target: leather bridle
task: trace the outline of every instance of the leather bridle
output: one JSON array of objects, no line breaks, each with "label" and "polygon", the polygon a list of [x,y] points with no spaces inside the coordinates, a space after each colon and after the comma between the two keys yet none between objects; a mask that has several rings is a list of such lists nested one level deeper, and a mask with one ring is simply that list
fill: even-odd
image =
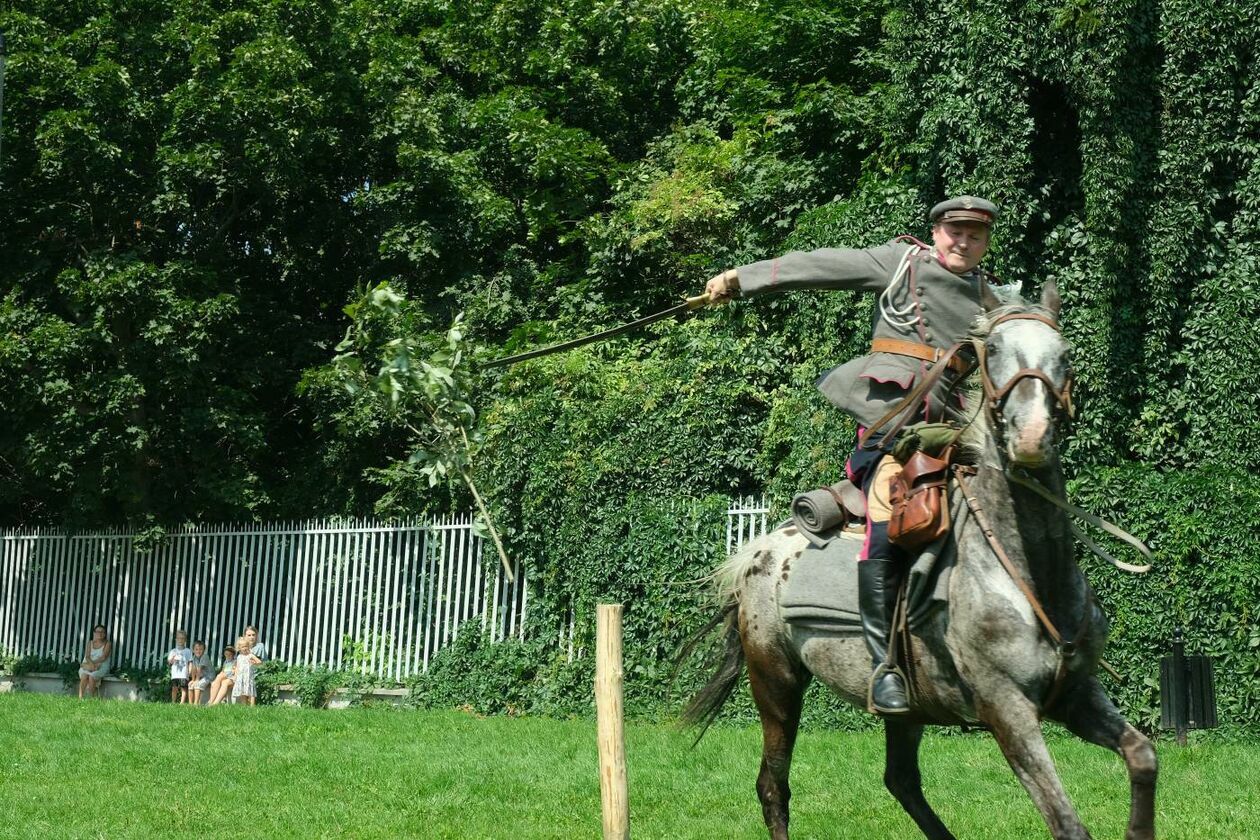
[{"label": "leather bridle", "polygon": [[[983,339],[973,339],[972,343],[975,350],[987,408],[993,421],[1002,421],[1005,404],[1015,386],[1025,379],[1035,379],[1044,383],[1056,402],[1055,412],[1070,419],[1074,417],[1075,410],[1071,397],[1071,393],[1074,377],[1070,368],[1061,389],[1041,368],[1021,368],[1000,388],[995,385],[989,373],[987,361],[987,345]],[[1054,329],[1056,333],[1061,332],[1058,323],[1051,318],[1043,315],[1025,312],[1008,314],[997,318],[990,327],[990,332],[1000,324],[1016,320],[1032,320],[1040,322]],[[1001,429],[1003,424],[994,422],[995,431]]]},{"label": "leather bridle", "polygon": [[[885,438],[892,440],[912,418],[912,414],[919,402],[941,379],[946,370],[957,370],[956,359],[963,358],[962,353],[970,342],[975,355],[975,362],[964,362],[964,370],[950,387],[950,391],[970,372],[973,364],[978,366],[985,397],[983,407],[987,409],[994,432],[1000,439],[1005,435],[1003,408],[1015,386],[1025,379],[1035,379],[1044,383],[1055,401],[1054,413],[1056,421],[1074,418],[1075,410],[1071,397],[1074,375],[1069,367],[1062,389],[1043,371],[1036,368],[1021,368],[1001,388],[997,387],[989,373],[987,344],[983,338],[971,338],[954,345],[941,355],[927,373],[902,401],[869,426],[859,437],[858,449],[868,449],[877,432],[882,432]],[[997,317],[990,326],[989,335],[999,324],[1016,320],[1034,320],[1049,326],[1057,333],[1061,332],[1058,324],[1052,317],[1030,312],[1015,312]]]}]

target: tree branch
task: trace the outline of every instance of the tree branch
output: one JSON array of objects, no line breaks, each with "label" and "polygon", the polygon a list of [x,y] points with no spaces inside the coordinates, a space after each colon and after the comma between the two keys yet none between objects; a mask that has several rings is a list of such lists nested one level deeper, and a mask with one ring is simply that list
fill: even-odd
[{"label": "tree branch", "polygon": [[460,469],[461,475],[466,483],[485,522],[498,552],[506,575],[510,583],[515,583],[515,577],[511,569],[510,564],[498,533],[493,523],[491,515],[472,479],[471,472],[471,448],[466,432],[461,425],[460,431],[468,457],[464,465]]}]

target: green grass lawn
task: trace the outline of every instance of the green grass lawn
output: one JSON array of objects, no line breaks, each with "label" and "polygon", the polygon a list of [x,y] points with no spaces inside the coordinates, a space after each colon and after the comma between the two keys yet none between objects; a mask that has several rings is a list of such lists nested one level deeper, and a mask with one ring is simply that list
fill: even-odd
[{"label": "green grass lawn", "polygon": [[[594,722],[472,717],[466,714],[370,709],[324,711],[271,707],[196,708],[11,694],[0,695],[0,835],[7,837],[272,837],[589,838],[601,834]],[[689,736],[666,727],[640,724],[627,729],[632,834],[639,838],[761,838],[764,833],[754,789],[761,734],[754,728],[716,728],[692,751]],[[877,733],[803,732],[793,770],[793,830],[799,838],[912,838],[920,835],[882,786],[882,737]],[[1248,745],[1200,745],[1183,748],[1162,744],[1158,815],[1160,835],[1169,838],[1260,838],[1260,748]],[[924,741],[923,764],[927,794],[958,837],[1003,840],[1049,836],[1033,807],[989,737],[934,735]],[[1066,737],[1050,742],[1069,792],[1096,838],[1121,837],[1128,806],[1127,781],[1119,758]]]}]

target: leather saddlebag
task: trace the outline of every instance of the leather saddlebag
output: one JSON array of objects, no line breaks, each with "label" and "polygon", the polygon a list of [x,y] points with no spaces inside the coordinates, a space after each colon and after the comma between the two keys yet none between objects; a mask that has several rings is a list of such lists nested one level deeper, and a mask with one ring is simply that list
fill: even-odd
[{"label": "leather saddlebag", "polygon": [[888,536],[891,542],[905,548],[918,548],[932,542],[947,533],[950,527],[946,494],[949,462],[953,447],[948,447],[939,459],[920,450],[914,452],[906,461],[901,472],[890,483],[889,494],[891,516],[888,527]]}]

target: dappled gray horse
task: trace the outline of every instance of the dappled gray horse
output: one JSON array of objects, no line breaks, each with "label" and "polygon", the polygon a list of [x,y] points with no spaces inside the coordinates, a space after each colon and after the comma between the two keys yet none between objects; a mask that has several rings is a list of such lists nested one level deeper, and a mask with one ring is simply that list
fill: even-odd
[{"label": "dappled gray horse", "polygon": [[[1057,329],[1059,297],[1050,285],[1038,306],[1000,304],[989,292],[973,333],[985,386],[986,407],[962,439],[977,472],[967,482],[995,537],[1067,645],[1056,644],[971,514],[954,525],[957,562],[949,583],[949,610],[940,610],[909,638],[913,692],[911,714],[886,717],[886,785],[928,838],[953,837],[923,796],[917,753],[925,724],[977,721],[991,728],[1003,753],[1057,839],[1090,837],[1066,796],[1042,736],[1041,718],[1058,721],[1083,739],[1118,752],[1126,762],[1132,793],[1126,838],[1154,838],[1155,751],[1148,740],[1124,720],[1099,683],[1096,673],[1108,626],[1076,561],[1067,515],[1028,484],[1028,476],[1061,498],[1065,486],[1055,446],[1059,423],[1068,410],[1071,373],[1067,345]],[[858,707],[866,708],[871,659],[861,637],[805,629],[783,622],[776,602],[779,583],[808,542],[790,527],[759,538],[730,559],[718,572],[722,610],[709,627],[725,623],[725,647],[716,674],[692,701],[684,718],[707,726],[736,687],[744,663],[763,727],[763,755],[757,788],[766,824],[775,840],[788,838],[789,770],[805,689],[814,676]]]}]

